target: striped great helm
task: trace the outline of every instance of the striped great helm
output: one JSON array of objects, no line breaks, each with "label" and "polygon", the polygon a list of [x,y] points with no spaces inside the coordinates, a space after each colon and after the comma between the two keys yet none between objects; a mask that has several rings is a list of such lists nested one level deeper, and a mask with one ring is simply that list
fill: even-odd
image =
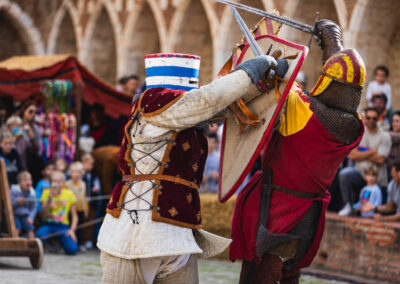
[{"label": "striped great helm", "polygon": [[347,49],[338,52],[331,56],[323,66],[321,74],[318,79],[316,84],[310,93],[310,95],[315,96],[319,95],[326,90],[332,81],[337,81],[343,83],[347,85],[354,86],[363,87],[365,82],[365,76],[366,76],[364,63],[361,57],[355,49]]},{"label": "striped great helm", "polygon": [[177,53],[159,53],[157,54],[150,54],[145,56],[146,80],[146,88],[148,89],[158,87],[162,87],[177,90],[183,90],[188,91],[192,89],[198,88],[198,83],[200,63],[200,57],[196,55],[183,54]]}]

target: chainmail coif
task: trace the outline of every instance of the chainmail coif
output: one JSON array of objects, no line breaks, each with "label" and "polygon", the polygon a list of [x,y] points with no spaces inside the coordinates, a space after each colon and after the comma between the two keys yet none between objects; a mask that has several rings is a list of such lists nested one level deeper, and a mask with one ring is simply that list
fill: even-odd
[{"label": "chainmail coif", "polygon": [[358,138],[361,126],[359,120],[356,115],[356,112],[360,102],[361,96],[361,88],[352,87],[338,82],[333,81],[325,91],[320,95],[315,97],[309,96],[311,107],[317,118],[327,131],[340,141],[345,143],[350,144]]}]

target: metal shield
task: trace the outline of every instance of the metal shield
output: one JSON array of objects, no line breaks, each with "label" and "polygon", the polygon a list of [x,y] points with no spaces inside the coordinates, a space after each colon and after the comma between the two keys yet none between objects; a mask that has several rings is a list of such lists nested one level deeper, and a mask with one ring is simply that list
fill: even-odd
[{"label": "metal shield", "polygon": [[[305,58],[308,52],[308,47],[301,45],[292,43],[281,39],[271,35],[262,35],[254,37],[258,44],[265,53],[272,44],[272,51],[280,48],[284,52],[280,58],[288,58],[289,68],[279,87],[279,99],[274,90],[260,95],[254,98],[250,101],[245,101],[247,107],[263,122],[256,125],[246,125],[244,128],[239,125],[234,115],[229,116],[225,119],[221,148],[219,182],[219,198],[220,202],[224,202],[230,198],[237,190],[244,180],[264,146],[269,143],[273,131],[279,123],[279,118],[282,111],[290,89]],[[253,53],[247,43],[240,53],[238,59],[233,61],[232,70],[241,62],[254,57]]]}]

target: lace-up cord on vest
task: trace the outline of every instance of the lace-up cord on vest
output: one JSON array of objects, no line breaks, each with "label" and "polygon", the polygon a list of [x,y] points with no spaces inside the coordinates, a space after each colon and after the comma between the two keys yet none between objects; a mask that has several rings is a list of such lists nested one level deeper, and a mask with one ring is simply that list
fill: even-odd
[{"label": "lace-up cord on vest", "polygon": [[[173,143],[173,141],[167,138],[165,138],[158,141],[150,142],[139,142],[128,145],[131,149],[131,151],[135,151],[140,153],[144,155],[136,160],[132,160],[132,165],[135,169],[135,174],[154,174],[159,167],[160,166],[164,166],[161,161],[154,157],[153,154],[161,149],[170,143]],[[134,184],[141,182],[139,179],[138,181],[126,182],[125,185],[129,186],[129,192],[131,192],[134,197],[126,201],[121,204],[122,210],[126,210],[134,224],[139,224],[139,219],[138,212],[143,211],[159,210],[158,206],[153,206],[150,202],[143,198],[144,194],[145,195],[155,188],[160,186],[152,180],[148,180],[151,184],[151,186],[141,194],[137,194],[134,190]],[[144,173],[137,167],[137,163],[147,157],[149,157],[158,163],[156,165],[149,173]],[[148,208],[134,209],[129,209],[125,208],[125,205],[139,199],[150,205]],[[136,121],[128,130],[129,134],[133,125],[135,128],[133,135],[135,138],[139,127],[141,124],[139,120],[139,115],[134,115],[131,119]],[[153,149],[148,153],[142,150],[137,148],[138,145],[146,145],[159,145]]]}]

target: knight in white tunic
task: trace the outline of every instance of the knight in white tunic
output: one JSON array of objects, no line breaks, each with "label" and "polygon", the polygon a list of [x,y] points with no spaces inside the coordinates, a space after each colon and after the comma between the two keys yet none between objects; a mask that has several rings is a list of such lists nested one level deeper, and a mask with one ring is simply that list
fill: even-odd
[{"label": "knight in white tunic", "polygon": [[255,96],[260,93],[255,85],[270,67],[277,64],[271,56],[260,56],[247,61],[238,66],[235,71],[204,86],[197,89],[200,60],[199,56],[180,54],[154,54],[145,57],[147,90],[134,101],[131,120],[127,124],[119,158],[119,169],[124,179],[114,189],[99,235],[97,245],[101,252],[101,260],[103,271],[103,283],[198,283],[197,264],[197,256],[209,257],[221,253],[229,245],[230,240],[211,234],[201,229],[201,215],[198,188],[201,182],[207,153],[207,141],[202,132],[196,125],[211,118],[242,96]]}]

